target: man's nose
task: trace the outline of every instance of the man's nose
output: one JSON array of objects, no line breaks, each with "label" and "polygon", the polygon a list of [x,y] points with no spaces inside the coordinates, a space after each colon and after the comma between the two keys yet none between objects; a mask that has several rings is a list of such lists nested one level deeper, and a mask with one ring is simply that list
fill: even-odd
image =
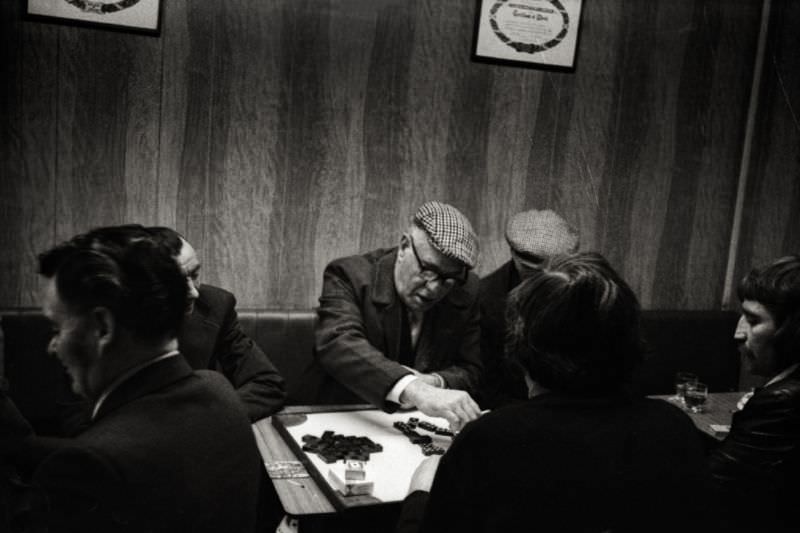
[{"label": "man's nose", "polygon": [[47,346],[47,350],[48,354],[53,356],[57,355],[57,336],[53,335],[50,339]]},{"label": "man's nose", "polygon": [[748,326],[744,316],[740,316],[736,329],[734,333],[734,339],[739,340],[745,340],[747,333],[747,328]]},{"label": "man's nose", "polygon": [[199,297],[199,293],[195,283],[193,280],[187,278],[187,282],[189,290],[188,295],[191,300],[197,299]]}]

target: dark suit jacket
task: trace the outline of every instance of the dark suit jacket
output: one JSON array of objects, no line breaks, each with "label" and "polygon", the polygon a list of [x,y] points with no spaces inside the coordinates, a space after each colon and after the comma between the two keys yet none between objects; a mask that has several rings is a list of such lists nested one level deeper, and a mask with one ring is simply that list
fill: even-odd
[{"label": "dark suit jacket", "polygon": [[743,409],[733,415],[729,436],[710,455],[710,469],[721,495],[720,499],[736,528],[742,530],[796,531],[799,523],[796,514],[796,484],[800,478],[800,368],[784,379],[756,390]]},{"label": "dark suit jacket", "polygon": [[453,532],[544,531],[667,531],[702,530],[706,494],[710,481],[705,465],[703,443],[691,420],[679,409],[661,400],[614,398],[585,398],[549,393],[492,412],[467,425],[441,460],[430,494],[418,491],[407,498],[398,531]]},{"label": "dark suit jacket", "polygon": [[[397,249],[391,248],[335,260],[325,270],[316,331],[315,356],[329,376],[323,384],[320,398],[323,403],[354,403],[365,400],[388,411],[396,407],[385,401],[385,397],[397,380],[410,372],[397,363],[401,344],[401,322],[405,307],[397,296],[393,275]],[[443,300],[426,312],[416,351],[415,368],[422,372],[437,372],[444,378],[449,388],[466,390],[474,395],[479,380],[481,369],[479,350],[479,313],[477,301],[477,278],[471,273],[466,284],[451,290]]]},{"label": "dark suit jacket", "polygon": [[242,331],[235,308],[236,302],[234,295],[227,291],[210,285],[202,285],[192,313],[186,317],[179,335],[179,348],[193,369],[216,369],[228,378],[246,407],[252,422],[277,412],[283,405],[286,395],[284,381],[264,352]]},{"label": "dark suit jacket", "polygon": [[184,359],[178,356],[155,363],[133,375],[110,394],[88,429],[43,461],[35,472],[32,484],[39,497],[33,524],[50,526],[50,531],[88,531],[217,532],[222,531],[251,532],[255,526],[258,493],[262,466],[246,413],[229,384],[217,373],[206,371],[193,372]]},{"label": "dark suit jacket", "polygon": [[481,356],[485,371],[479,402],[484,409],[493,409],[511,402],[527,400],[527,388],[522,372],[504,357],[506,323],[506,305],[509,292],[521,282],[512,260],[481,279],[479,289],[481,340]]},{"label": "dark suit jacket", "polygon": [[26,447],[26,443],[33,434],[31,427],[18,411],[13,403],[6,395],[0,382],[0,530],[5,531],[4,527],[9,527],[12,511],[12,495],[16,490],[20,480],[17,465],[18,461],[17,457],[21,450]]},{"label": "dark suit jacket", "polygon": [[[210,285],[202,285],[192,313],[186,316],[178,336],[180,350],[186,361],[194,370],[211,369],[221,372],[233,386],[244,405],[251,421],[255,421],[275,413],[282,408],[286,394],[283,378],[265,354],[242,330],[235,310],[236,302],[234,295],[227,291]],[[73,436],[86,428],[89,423],[91,406],[83,399],[74,394],[68,384],[69,377],[64,373],[64,382],[59,403],[64,436]]]}]

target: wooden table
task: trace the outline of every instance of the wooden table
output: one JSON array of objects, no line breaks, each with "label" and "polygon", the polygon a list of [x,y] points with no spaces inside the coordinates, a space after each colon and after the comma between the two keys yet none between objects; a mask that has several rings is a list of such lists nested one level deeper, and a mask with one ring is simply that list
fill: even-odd
[{"label": "wooden table", "polygon": [[[291,516],[298,517],[316,515],[335,514],[336,510],[313,478],[309,475],[300,478],[276,479],[272,480],[286,513]],[[724,434],[715,433],[711,428],[712,424],[729,425],[737,403],[745,392],[734,392],[730,393],[710,393],[705,412],[696,414],[686,411],[700,430],[717,439],[724,439]],[[294,461],[299,460],[273,425],[270,417],[257,422],[252,426],[260,453],[265,464],[276,461]],[[368,404],[352,406],[293,406],[285,408],[281,413],[306,413],[310,412],[369,408]],[[669,396],[653,396],[668,401]]]},{"label": "wooden table", "polygon": [[[733,413],[736,411],[738,402],[745,392],[710,393],[703,413],[693,413],[687,410],[687,414],[691,417],[698,429],[711,436],[719,440],[724,438],[726,434],[714,432],[711,428],[711,425],[730,425]],[[653,396],[653,398],[661,399],[669,401],[670,396]]]},{"label": "wooden table", "polygon": [[[271,479],[274,485],[286,513],[292,516],[314,515],[335,513],[335,509],[314,479],[309,475],[305,477],[285,479]],[[260,453],[265,464],[276,461],[282,461],[299,460],[272,424],[272,420],[268,417],[257,422],[252,426]],[[284,409],[281,413],[308,412],[315,408],[307,406],[292,406]],[[329,405],[326,409],[332,409]]]}]

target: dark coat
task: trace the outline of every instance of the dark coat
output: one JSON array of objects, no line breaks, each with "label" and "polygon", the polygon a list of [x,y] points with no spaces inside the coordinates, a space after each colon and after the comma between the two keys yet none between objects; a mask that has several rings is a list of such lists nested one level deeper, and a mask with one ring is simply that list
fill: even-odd
[{"label": "dark coat", "polygon": [[[286,396],[284,380],[262,350],[245,334],[240,325],[236,311],[236,299],[232,293],[210,285],[201,285],[192,313],[185,317],[178,336],[180,353],[194,370],[211,369],[222,373],[236,390],[247,411],[249,418],[253,422],[270,415],[281,409]],[[64,436],[74,436],[88,427],[91,408],[87,401],[73,393],[68,383],[69,377],[64,373],[65,382],[60,393],[60,407]]]},{"label": "dark coat", "polygon": [[[8,525],[14,511],[12,503],[12,497],[20,483],[20,473],[18,469],[18,456],[22,450],[26,448],[26,443],[33,434],[32,428],[19,412],[11,400],[6,395],[1,382],[0,385],[0,531]],[[0,376],[0,382],[4,380]]]},{"label": "dark coat", "polygon": [[228,378],[246,407],[251,421],[255,421],[275,413],[283,406],[286,396],[284,380],[266,355],[243,331],[238,321],[235,296],[228,291],[209,285],[202,285],[199,290],[200,296],[195,302],[193,312],[185,319],[178,338],[180,350],[193,369],[211,369],[219,371]]},{"label": "dark coat", "polygon": [[729,434],[710,456],[710,469],[721,495],[721,501],[737,529],[745,530],[795,531],[798,526],[796,514],[796,484],[800,478],[800,369],[796,369],[785,379],[756,390],[743,409],[733,415]]},{"label": "dark coat", "polygon": [[613,398],[584,398],[548,393],[490,413],[467,425],[441,460],[430,494],[417,491],[407,498],[398,530],[405,533],[455,531],[460,533],[511,531],[665,531],[702,530],[705,491],[709,485],[702,441],[690,418],[677,408],[662,400]]},{"label": "dark coat", "polygon": [[50,531],[135,531],[250,532],[254,529],[262,465],[246,413],[229,384],[217,373],[206,371],[193,372],[184,359],[179,356],[160,361],[139,371],[111,392],[88,429],[43,461],[35,472],[32,484],[40,497],[35,516],[50,526]]},{"label": "dark coat", "polygon": [[[315,356],[328,375],[322,387],[320,399],[323,403],[354,403],[366,401],[387,410],[397,408],[384,400],[394,384],[409,371],[397,363],[401,346],[401,321],[406,310],[396,293],[393,274],[398,249],[391,248],[335,260],[326,267],[315,335]],[[415,368],[421,372],[437,372],[443,377],[449,388],[465,390],[474,395],[481,373],[479,346],[479,312],[477,300],[477,279],[472,273],[464,286],[454,288],[431,309],[426,312],[416,351]]]},{"label": "dark coat", "polygon": [[527,388],[522,372],[504,357],[506,323],[506,305],[509,292],[521,282],[513,261],[509,261],[480,280],[479,292],[481,339],[481,357],[485,372],[478,403],[485,409],[493,409],[514,401],[521,401],[527,399]]}]

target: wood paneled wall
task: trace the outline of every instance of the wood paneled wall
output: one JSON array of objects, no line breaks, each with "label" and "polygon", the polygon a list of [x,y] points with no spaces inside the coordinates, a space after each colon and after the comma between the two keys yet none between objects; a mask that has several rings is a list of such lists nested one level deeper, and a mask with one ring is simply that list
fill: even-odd
[{"label": "wood paneled wall", "polygon": [[[483,243],[479,273],[487,273],[508,259],[502,231],[510,214],[530,207],[556,209],[580,229],[584,248],[602,251],[632,284],[647,308],[709,309],[720,308],[761,9],[761,0],[584,1],[577,70],[567,73],[475,63],[469,60],[476,4],[462,0],[207,0],[165,0],[160,38],[21,20],[19,2],[3,2],[0,8],[0,110],[0,194],[0,308],[38,305],[35,253],[92,226],[130,222],[171,225],[186,235],[202,255],[204,281],[232,289],[243,307],[307,308],[316,304],[324,265],[334,257],[395,243],[416,206],[429,198],[452,202],[470,217]],[[798,47],[789,22],[776,21],[783,35],[772,40],[778,54],[759,129],[764,146],[752,175],[747,222],[754,235],[765,225],[781,231],[770,242],[748,236],[739,261],[771,256],[800,239],[786,212],[797,212],[797,182],[774,171],[798,171],[796,122],[784,116],[787,103],[797,109],[798,70],[789,53]],[[791,102],[780,94],[788,76],[795,90]],[[798,20],[797,7],[785,1],[784,14]],[[784,210],[776,216],[763,211],[777,204]]]},{"label": "wood paneled wall", "polygon": [[764,265],[783,255],[800,254],[800,62],[797,58],[800,42],[797,29],[800,24],[800,2],[789,0],[773,1],[760,93],[761,95],[754,135],[752,159],[748,176],[735,277],[737,281],[752,267]]}]

